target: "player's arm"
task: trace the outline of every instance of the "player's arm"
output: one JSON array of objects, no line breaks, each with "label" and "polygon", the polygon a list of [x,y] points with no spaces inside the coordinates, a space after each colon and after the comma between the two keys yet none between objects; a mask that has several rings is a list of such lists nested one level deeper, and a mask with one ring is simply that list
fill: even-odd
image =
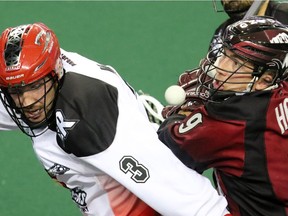
[{"label": "player's arm", "polygon": [[[99,169],[106,173],[162,215],[193,215],[222,216],[226,210],[226,201],[223,197],[218,195],[216,191],[213,187],[209,179],[198,174],[194,171],[188,168],[178,159],[174,155],[163,143],[159,141],[157,134],[147,119],[139,110],[139,104],[135,99],[130,90],[125,91],[119,88],[118,91],[118,98],[124,103],[118,103],[118,109],[119,113],[117,119],[116,133],[109,147],[105,149],[103,148],[101,152],[93,151],[91,155],[80,158],[92,168],[94,167],[96,174]],[[108,112],[102,112],[101,119],[111,118]],[[93,127],[104,127],[97,120]],[[109,107],[117,105],[117,99],[114,105],[109,103]],[[84,142],[80,142],[78,147],[83,146]],[[83,135],[89,142],[89,137]]]},{"label": "player's arm", "polygon": [[174,155],[164,144],[159,141],[157,136],[152,128],[150,130],[147,124],[136,116],[133,117],[138,121],[131,120],[132,125],[126,128],[128,133],[120,135],[108,149],[99,154],[89,157],[81,158],[91,165],[89,166],[94,166],[102,170],[117,181],[158,212],[164,215],[207,215],[216,216],[225,214],[226,202],[224,198],[218,195],[211,184],[210,180],[198,174],[193,170],[188,168],[174,156]]},{"label": "player's arm", "polygon": [[[188,168],[178,159],[174,155],[164,144],[159,141],[157,134],[145,115],[139,110],[139,103],[136,99],[132,91],[126,87],[125,83],[115,81],[115,86],[108,85],[98,80],[94,80],[89,77],[84,77],[74,74],[66,75],[66,81],[68,78],[73,88],[62,88],[61,93],[65,99],[65,104],[62,104],[62,110],[65,115],[66,119],[78,119],[79,121],[67,135],[65,142],[66,146],[71,153],[79,158],[83,163],[87,164],[92,175],[99,175],[99,170],[110,176],[158,212],[164,215],[193,215],[222,216],[226,210],[227,203],[224,197],[218,195],[216,191],[213,187],[209,179],[198,174],[194,171]],[[77,91],[77,86],[81,84],[83,92],[71,92],[71,90]],[[88,92],[84,93],[83,85]],[[74,96],[70,99],[66,98],[70,95]],[[109,77],[109,81],[114,77]]]}]

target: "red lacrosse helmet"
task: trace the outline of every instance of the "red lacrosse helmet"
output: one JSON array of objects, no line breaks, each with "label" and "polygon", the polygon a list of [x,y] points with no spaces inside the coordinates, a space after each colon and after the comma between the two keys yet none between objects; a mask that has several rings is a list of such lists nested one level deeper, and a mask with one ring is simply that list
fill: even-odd
[{"label": "red lacrosse helmet", "polygon": [[61,78],[63,74],[63,68],[59,57],[60,55],[60,47],[56,36],[52,30],[42,23],[36,23],[32,24],[28,24],[6,29],[2,34],[0,40],[0,53],[2,54],[0,57],[0,87],[9,87],[17,85],[23,86],[34,82],[52,73],[53,77],[56,74]]},{"label": "red lacrosse helmet", "polygon": [[[45,103],[44,107],[45,117],[41,122],[32,122],[25,115],[25,107],[19,102],[20,106],[16,105],[9,92],[9,90],[13,90],[16,94],[20,95],[22,91],[18,91],[23,87],[30,86],[41,79],[46,82],[53,80],[53,85],[49,88],[45,88],[45,92],[42,98],[46,97],[47,94],[56,87],[56,92],[58,92],[60,87],[60,81],[64,73],[62,62],[60,58],[60,47],[56,36],[52,30],[42,23],[35,23],[5,29],[0,38],[0,85],[1,91],[0,98],[4,106],[11,117],[23,132],[32,137],[40,135],[43,131],[39,128],[45,128],[53,123],[54,115],[53,107],[55,106],[56,97],[51,101],[51,109],[47,109],[50,105]],[[49,81],[44,79],[49,76]]]}]

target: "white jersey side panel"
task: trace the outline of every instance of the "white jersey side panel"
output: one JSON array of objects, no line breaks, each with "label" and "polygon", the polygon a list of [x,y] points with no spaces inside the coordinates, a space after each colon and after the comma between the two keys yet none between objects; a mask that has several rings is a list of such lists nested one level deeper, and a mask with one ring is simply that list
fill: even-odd
[{"label": "white jersey side panel", "polygon": [[34,138],[34,142],[33,147],[36,154],[50,176],[56,180],[65,187],[70,188],[72,200],[79,206],[84,216],[85,215],[113,216],[114,214],[110,205],[110,201],[108,197],[108,194],[103,186],[107,182],[101,181],[104,177],[108,182],[109,180],[114,181],[96,167],[85,163],[76,157],[63,151],[58,145],[56,141],[56,133],[52,131],[48,130],[42,136]]},{"label": "white jersey side panel", "polygon": [[1,101],[0,102],[0,130],[19,130],[18,126],[15,124],[11,118],[3,105]]}]

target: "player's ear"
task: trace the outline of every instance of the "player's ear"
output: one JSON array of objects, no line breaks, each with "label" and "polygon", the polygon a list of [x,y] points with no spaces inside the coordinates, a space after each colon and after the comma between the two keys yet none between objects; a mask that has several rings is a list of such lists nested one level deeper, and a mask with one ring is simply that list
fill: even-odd
[{"label": "player's ear", "polygon": [[272,85],[274,77],[273,79],[273,75],[275,74],[271,73],[264,73],[255,84],[255,90],[263,90],[267,88]]}]

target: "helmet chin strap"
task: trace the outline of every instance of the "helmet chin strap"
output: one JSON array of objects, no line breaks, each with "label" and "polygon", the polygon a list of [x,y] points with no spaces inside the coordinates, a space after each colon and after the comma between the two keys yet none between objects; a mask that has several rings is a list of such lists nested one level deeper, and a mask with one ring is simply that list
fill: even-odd
[{"label": "helmet chin strap", "polygon": [[277,88],[279,86],[276,82],[276,84],[266,87],[268,88],[262,89],[265,90],[271,90]]},{"label": "helmet chin strap", "polygon": [[[252,92],[254,84],[259,80],[259,77],[254,76],[251,80],[247,86],[246,90],[242,91],[245,92]],[[261,90],[271,90],[277,88],[279,86],[276,82],[275,84],[267,87]]]},{"label": "helmet chin strap", "polygon": [[248,82],[246,89],[242,92],[252,92],[254,84],[256,83],[259,78],[255,76],[253,76],[253,77],[249,83]]}]

